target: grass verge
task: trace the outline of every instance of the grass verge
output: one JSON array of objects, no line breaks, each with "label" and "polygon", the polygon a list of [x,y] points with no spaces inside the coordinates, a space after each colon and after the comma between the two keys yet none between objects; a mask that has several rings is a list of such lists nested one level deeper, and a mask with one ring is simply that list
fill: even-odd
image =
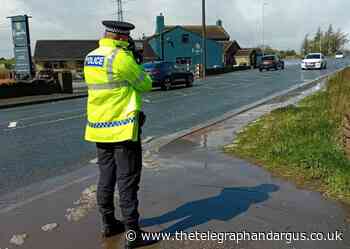
[{"label": "grass verge", "polygon": [[304,99],[296,106],[289,106],[275,110],[249,125],[239,132],[233,144],[225,146],[225,151],[241,158],[251,161],[268,169],[280,176],[295,180],[298,185],[307,186],[314,190],[321,191],[327,195],[350,204],[350,161],[347,157],[342,146],[342,120],[345,113],[350,111],[350,69],[346,69],[328,80],[326,89]]}]

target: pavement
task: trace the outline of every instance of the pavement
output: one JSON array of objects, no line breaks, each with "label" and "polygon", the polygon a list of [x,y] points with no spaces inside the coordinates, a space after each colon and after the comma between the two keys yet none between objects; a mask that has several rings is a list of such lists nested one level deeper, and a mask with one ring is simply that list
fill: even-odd
[{"label": "pavement", "polygon": [[[175,230],[211,232],[272,232],[280,233],[303,232],[309,235],[314,232],[326,234],[338,231],[343,232],[342,241],[301,241],[294,235],[295,242],[286,240],[242,241],[238,243],[228,240],[221,243],[213,240],[209,241],[178,240],[164,241],[148,248],[174,248],[281,249],[343,249],[350,248],[348,213],[347,208],[333,200],[328,200],[319,193],[297,188],[294,184],[274,176],[257,166],[223,153],[222,149],[225,144],[231,143],[235,134],[247,124],[276,108],[295,103],[302,98],[319,89],[322,84],[286,98],[275,99],[210,126],[192,132],[160,147],[156,152],[145,146],[144,159],[144,167],[140,195],[140,209],[142,218],[141,222],[144,228],[150,231],[175,232]],[[68,175],[41,184],[40,188],[47,191],[19,202],[10,202],[18,197],[13,195],[1,200],[8,205],[0,210],[1,219],[0,228],[0,248],[16,248],[8,242],[14,234],[24,234],[28,235],[21,248],[40,248],[61,249],[80,248],[89,249],[104,248],[113,249],[122,248],[124,234],[105,240],[99,239],[99,221],[97,212],[94,185],[97,179],[97,168],[93,161],[83,168]],[[52,231],[44,232],[40,227],[51,223],[57,223],[58,227]]]}]

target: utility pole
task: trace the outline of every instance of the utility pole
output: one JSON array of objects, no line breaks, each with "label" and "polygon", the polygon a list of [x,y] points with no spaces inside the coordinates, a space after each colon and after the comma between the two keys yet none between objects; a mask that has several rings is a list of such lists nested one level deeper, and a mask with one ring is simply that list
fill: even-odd
[{"label": "utility pole", "polygon": [[206,36],[207,38],[206,31],[206,5],[205,0],[202,0],[202,55],[203,73],[203,78],[207,77],[206,76],[207,60],[207,43]]},{"label": "utility pole", "polygon": [[265,51],[265,5],[266,5],[268,4],[264,1],[266,0],[262,0],[262,52],[264,57]]},{"label": "utility pole", "polygon": [[123,15],[123,11],[122,0],[117,0],[117,20],[122,22],[124,20]]}]

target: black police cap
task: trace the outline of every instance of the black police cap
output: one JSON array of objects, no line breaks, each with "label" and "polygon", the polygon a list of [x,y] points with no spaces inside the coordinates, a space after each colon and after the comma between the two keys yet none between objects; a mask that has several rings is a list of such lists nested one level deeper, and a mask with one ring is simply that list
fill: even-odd
[{"label": "black police cap", "polygon": [[114,21],[110,21],[107,20],[102,22],[102,24],[106,27],[106,31],[114,33],[119,34],[129,35],[131,30],[132,30],[136,27],[132,24],[127,22]]}]

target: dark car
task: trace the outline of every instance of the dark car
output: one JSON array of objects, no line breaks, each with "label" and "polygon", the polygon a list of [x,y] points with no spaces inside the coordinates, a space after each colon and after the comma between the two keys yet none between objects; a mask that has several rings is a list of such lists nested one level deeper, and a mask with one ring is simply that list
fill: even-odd
[{"label": "dark car", "polygon": [[180,69],[175,63],[171,62],[165,62],[150,62],[143,65],[146,72],[147,72],[151,75],[153,82],[153,87],[160,87],[164,90],[169,90],[172,86],[177,85],[183,84],[190,88],[193,84],[194,78],[193,73],[185,70]]},{"label": "dark car", "polygon": [[260,71],[273,69],[276,70],[280,69],[283,70],[284,68],[284,62],[276,55],[267,55],[262,57],[262,61],[259,67],[259,69]]}]

